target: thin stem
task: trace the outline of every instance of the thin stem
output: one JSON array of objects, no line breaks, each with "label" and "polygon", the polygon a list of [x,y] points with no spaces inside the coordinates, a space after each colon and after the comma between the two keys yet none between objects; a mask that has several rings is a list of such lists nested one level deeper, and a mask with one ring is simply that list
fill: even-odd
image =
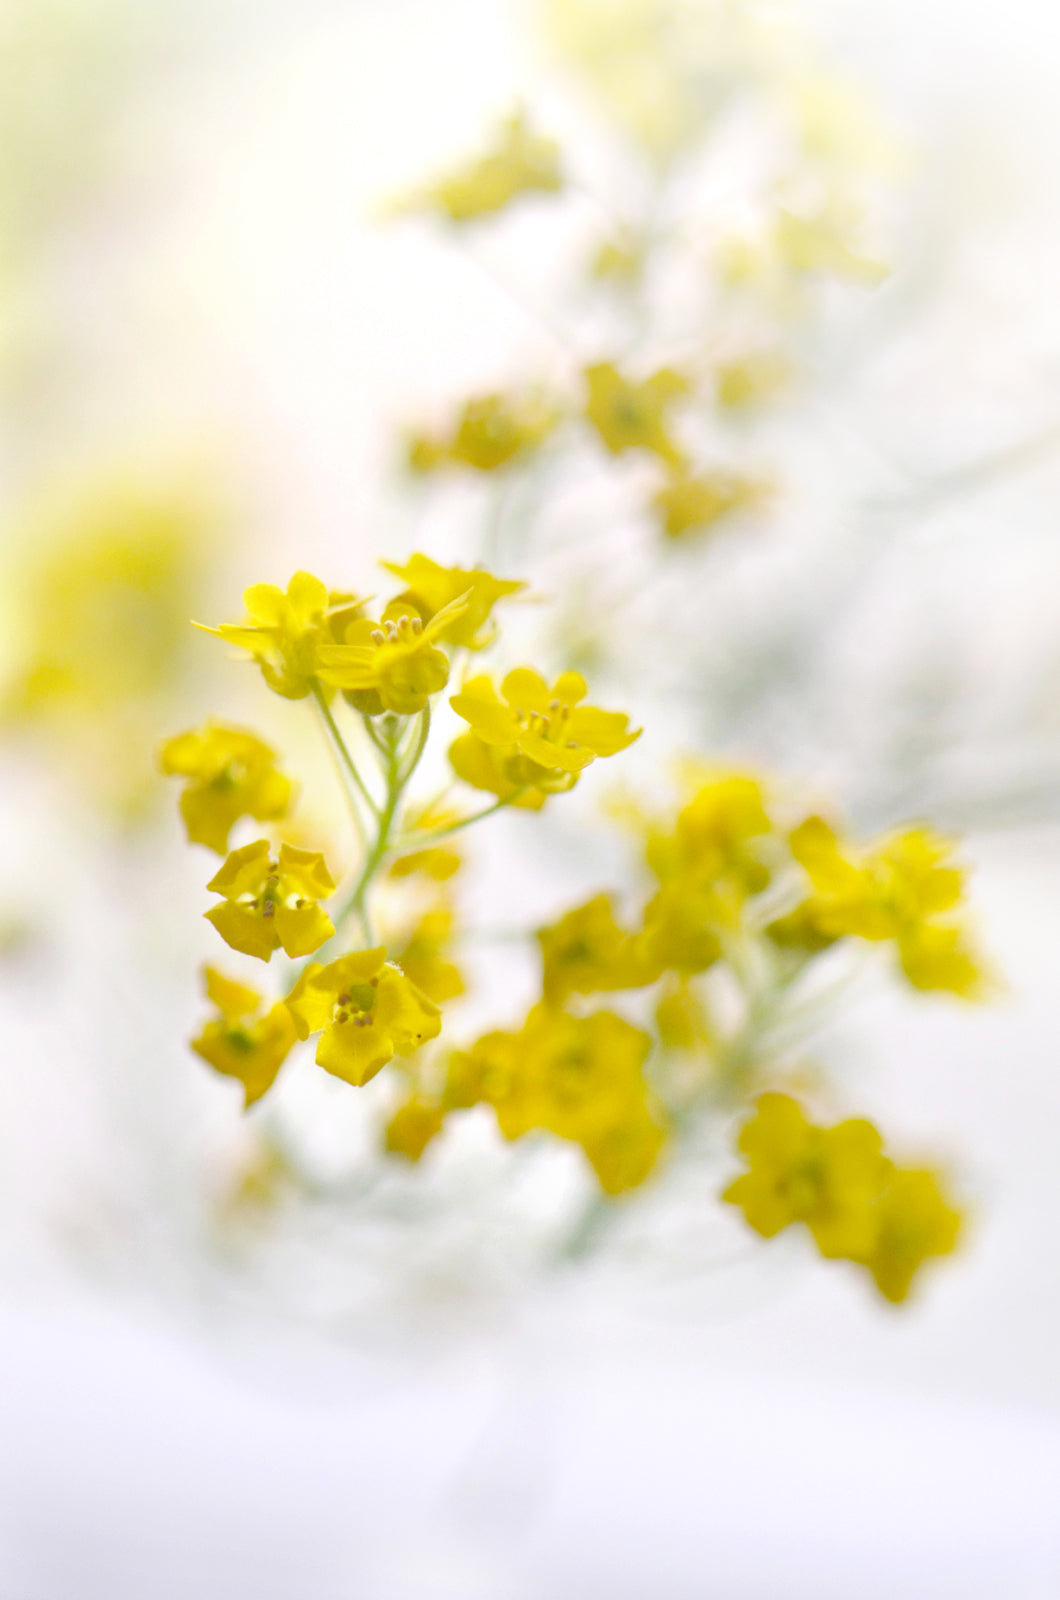
[{"label": "thin stem", "polygon": [[525,788],[519,788],[510,795],[479,811],[450,824],[440,828],[407,835],[395,842],[394,848],[401,851],[425,848],[485,818],[514,803],[520,796],[526,792]]},{"label": "thin stem", "polygon": [[426,745],[430,729],[430,709],[428,704],[420,715],[420,724],[411,754],[403,763],[395,746],[391,746],[387,775],[387,797],[380,813],[377,837],[366,857],[360,874],[347,903],[340,912],[336,926],[349,914],[357,914],[368,943],[374,942],[373,928],[367,901],[368,893],[383,862],[392,848],[391,837],[403,792],[411,778]]},{"label": "thin stem", "polygon": [[[360,794],[373,816],[380,817],[379,808],[363,780],[339,730],[321,687],[314,681],[313,694],[330,737],[332,748],[340,764]],[[359,812],[353,807],[363,844],[367,842]]]}]

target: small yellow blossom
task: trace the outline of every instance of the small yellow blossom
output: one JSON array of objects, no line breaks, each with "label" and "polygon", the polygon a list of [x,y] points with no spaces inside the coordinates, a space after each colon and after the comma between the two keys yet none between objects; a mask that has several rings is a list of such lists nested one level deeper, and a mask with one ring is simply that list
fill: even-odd
[{"label": "small yellow blossom", "polygon": [[847,242],[858,217],[832,206],[812,217],[801,216],[780,208],[774,228],[774,240],[780,260],[792,270],[802,273],[823,273],[873,287],[890,276],[890,267],[854,251]]},{"label": "small yellow blossom", "polygon": [[268,841],[261,839],[232,852],[206,887],[225,898],[206,915],[230,947],[269,962],[274,951],[281,947],[290,958],[310,954],[334,934],[333,923],[316,902],[334,892],[335,886],[321,854],[285,844],[280,847],[278,858],[273,859]]},{"label": "small yellow blossom", "polygon": [[639,1187],[650,1176],[666,1143],[666,1131],[644,1104],[640,1105],[615,1124],[600,1132],[588,1135],[580,1142],[604,1192],[612,1197]]},{"label": "small yellow blossom", "polygon": [[664,367],[640,383],[627,379],[611,363],[600,363],[586,369],[584,374],[589,388],[586,415],[610,453],[617,455],[631,449],[643,449],[654,453],[675,468],[684,462],[684,454],[667,430],[668,412],[675,400],[688,393],[688,381],[680,374]]},{"label": "small yellow blossom", "polygon": [[409,464],[415,472],[426,473],[446,464],[467,466],[482,472],[493,472],[532,452],[554,428],[559,419],[558,412],[535,397],[521,398],[492,393],[467,401],[451,438],[433,438],[427,435],[413,434],[409,444]]},{"label": "small yellow blossom", "polygon": [[460,752],[465,780],[496,793],[495,782],[502,780],[514,789],[547,793],[570,788],[580,774],[596,757],[612,755],[628,747],[640,734],[628,729],[628,716],[578,704],[588,692],[583,678],[575,672],[562,673],[551,688],[530,668],[516,668],[503,679],[500,697],[487,676],[474,677],[449,703],[469,723],[479,742],[493,751],[500,778],[475,783],[475,751],[464,746]]},{"label": "small yellow blossom", "polygon": [[447,1061],[442,1103],[446,1109],[466,1109],[484,1102],[491,1104],[509,1094],[517,1070],[518,1036],[511,1032],[496,1030],[480,1037],[468,1050],[452,1051]]},{"label": "small yellow blossom", "polygon": [[248,652],[258,663],[268,686],[284,698],[303,698],[310,693],[317,678],[322,646],[335,643],[335,630],[359,612],[359,603],[354,595],[330,593],[320,579],[302,570],[293,575],[285,592],[273,584],[258,583],[244,590],[243,600],[251,622],[242,625],[222,624],[216,627],[197,626]]},{"label": "small yellow blossom", "polygon": [[385,1135],[385,1147],[388,1152],[400,1155],[413,1162],[418,1162],[429,1144],[442,1129],[444,1115],[442,1106],[414,1094],[396,1108],[387,1125]]},{"label": "small yellow blossom", "polygon": [[[516,751],[508,751],[488,745],[473,731],[457,738],[449,748],[449,759],[455,775],[471,787],[493,794],[506,803],[519,808],[538,810],[545,804],[548,793],[572,786],[569,777],[563,773],[561,783],[551,782],[555,774],[543,772],[540,777],[533,776],[532,765]],[[546,781],[550,782],[547,790],[539,785]]]},{"label": "small yellow blossom", "polygon": [[840,843],[833,828],[823,818],[813,815],[791,832],[791,851],[808,876],[814,893],[793,913],[808,933],[825,940],[854,935],[872,941],[895,939],[901,965],[913,986],[926,990],[947,990],[969,1000],[980,996],[986,983],[982,969],[953,913],[959,909],[963,894],[963,873],[951,863],[952,842],[924,828],[909,829],[861,852]]},{"label": "small yellow blossom", "polygon": [[444,882],[453,877],[461,867],[463,859],[457,850],[443,846],[436,846],[406,854],[395,860],[389,870],[389,877],[398,880],[417,875],[422,875],[436,882]]},{"label": "small yellow blossom", "polygon": [[917,1271],[927,1259],[951,1253],[956,1247],[961,1229],[961,1215],[943,1196],[936,1175],[929,1170],[895,1168],[880,1201],[878,1232],[873,1248],[864,1258],[881,1294],[892,1303],[900,1303],[906,1299]]},{"label": "small yellow blossom", "polygon": [[741,1209],[752,1229],[768,1239],[792,1223],[805,1222],[824,1257],[862,1259],[874,1249],[878,1233],[880,1200],[891,1166],[882,1153],[882,1139],[868,1120],[852,1119],[824,1129],[809,1123],[798,1103],[787,1095],[772,1093],[760,1096],[754,1116],[740,1131],[738,1146],[750,1169],[727,1187],[722,1198]]},{"label": "small yellow blossom", "polygon": [[712,1050],[718,1044],[707,1010],[692,984],[680,978],[670,978],[665,984],[655,1009],[655,1022],[661,1043],[667,1049],[680,1052],[700,1052]]},{"label": "small yellow blossom", "polygon": [[493,607],[501,600],[517,593],[527,587],[523,581],[498,579],[483,569],[444,568],[423,555],[416,554],[403,566],[388,561],[381,564],[406,584],[406,589],[396,600],[414,606],[426,624],[457,602],[462,603],[459,615],[450,613],[451,621],[446,630],[447,642],[456,646],[478,651],[493,641],[496,631],[490,620]]},{"label": "small yellow blossom", "polygon": [[415,986],[439,1005],[462,994],[465,987],[460,970],[442,955],[452,939],[453,917],[448,907],[440,906],[427,911],[419,920],[395,957],[402,970]]},{"label": "small yellow blossom", "polygon": [[206,994],[220,1015],[207,1023],[192,1044],[192,1048],[219,1073],[236,1078],[244,1085],[246,1107],[262,1097],[272,1085],[297,1037],[294,1022],[286,1006],[281,1001],[265,1015],[259,1015],[262,997],[256,990],[229,979],[209,965],[205,970]]},{"label": "small yellow blossom", "polygon": [[438,1036],[441,1027],[439,1007],[424,994],[397,967],[386,962],[386,949],[379,948],[347,955],[327,965],[311,963],[286,999],[300,1038],[321,1031],[315,1059],[326,1071],[358,1087],[374,1077],[396,1054],[410,1055],[423,1043]]},{"label": "small yellow blossom", "polygon": [[716,392],[719,405],[730,411],[746,410],[771,400],[789,384],[792,376],[791,362],[777,351],[761,351],[721,364],[716,371]]},{"label": "small yellow blossom", "polygon": [[409,203],[408,209],[438,209],[454,222],[461,223],[498,212],[519,196],[535,191],[554,192],[562,187],[559,148],[554,141],[534,134],[529,130],[524,113],[520,110],[503,122],[496,148],[431,186]]},{"label": "small yellow blossom", "polygon": [[649,962],[640,942],[617,925],[610,896],[601,894],[569,912],[552,926],[539,930],[537,936],[543,956],[543,995],[550,1004],[561,1006],[570,995],[641,988],[657,980],[662,970],[662,964]]},{"label": "small yellow blossom", "polygon": [[275,768],[275,752],[249,731],[210,722],[201,729],[180,734],[167,741],[158,753],[162,772],[189,779],[180,797],[180,808],[189,841],[203,844],[220,855],[227,853],[230,830],[241,817],[250,816],[259,821],[279,821],[286,815],[292,795],[292,782]]},{"label": "small yellow blossom", "polygon": [[321,680],[328,685],[352,693],[359,708],[369,714],[390,711],[407,716],[424,709],[431,695],[446,687],[449,675],[449,659],[435,642],[447,637],[463,616],[468,604],[466,593],[447,603],[425,623],[414,603],[400,598],[388,603],[379,622],[359,617],[347,626],[341,643],[325,646],[320,650],[318,669]]},{"label": "small yellow blossom", "polygon": [[696,474],[685,471],[676,472],[656,493],[652,505],[660,516],[664,533],[674,541],[685,539],[688,535],[708,530],[735,513],[752,510],[761,505],[769,491],[768,486],[760,481],[722,470]]}]

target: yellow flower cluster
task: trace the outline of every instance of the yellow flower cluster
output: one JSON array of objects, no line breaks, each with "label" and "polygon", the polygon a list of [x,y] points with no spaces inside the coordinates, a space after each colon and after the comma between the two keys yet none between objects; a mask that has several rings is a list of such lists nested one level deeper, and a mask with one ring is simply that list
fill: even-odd
[{"label": "yellow flower cluster", "polygon": [[794,1223],[805,1223],[823,1257],[848,1260],[868,1268],[880,1293],[893,1304],[904,1301],[921,1266],[930,1258],[949,1254],[958,1243],[961,1215],[947,1200],[935,1174],[925,1169],[897,1167],[883,1152],[883,1141],[877,1129],[866,1119],[851,1119],[826,1128],[809,1122],[798,1102],[785,1094],[771,1093],[760,1096],[753,1116],[741,1129],[737,1146],[748,1162],[748,1171],[730,1183],[722,1198],[741,1209],[750,1227],[767,1239]]}]

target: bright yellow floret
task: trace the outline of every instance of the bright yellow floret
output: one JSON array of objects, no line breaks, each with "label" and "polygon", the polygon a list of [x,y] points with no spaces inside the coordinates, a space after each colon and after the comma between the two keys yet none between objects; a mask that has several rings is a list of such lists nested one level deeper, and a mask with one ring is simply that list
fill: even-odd
[{"label": "bright yellow floret", "polygon": [[335,885],[320,853],[282,844],[277,858],[273,858],[268,840],[259,840],[232,852],[206,887],[225,898],[206,915],[230,947],[268,962],[276,949],[282,948],[289,957],[301,957],[318,949],[335,931],[331,920],[316,902],[334,893]]},{"label": "bright yellow floret", "polygon": [[437,645],[458,626],[468,606],[467,593],[452,599],[425,623],[414,603],[403,598],[389,602],[379,622],[359,617],[346,626],[341,643],[323,647],[319,653],[318,674],[324,683],[352,694],[359,709],[370,715],[390,711],[408,716],[424,709],[431,695],[447,686],[450,660]]},{"label": "bright yellow floret", "polygon": [[396,1054],[409,1055],[440,1032],[440,1013],[437,1005],[424,994],[395,966],[386,962],[386,949],[380,948],[349,954],[327,965],[311,963],[286,999],[301,1039],[321,1031],[315,1059],[326,1071],[358,1087],[374,1077]]},{"label": "bright yellow floret", "polygon": [[444,568],[424,555],[416,554],[403,566],[388,561],[381,564],[408,586],[395,603],[410,604],[418,611],[424,623],[429,623],[448,608],[459,602],[462,608],[458,614],[449,613],[451,620],[445,631],[445,638],[452,645],[479,651],[493,641],[496,631],[491,619],[493,608],[499,601],[518,593],[527,586],[523,581],[499,579],[483,569]]},{"label": "bright yellow floret", "polygon": [[257,662],[269,687],[284,698],[304,698],[312,691],[317,678],[322,647],[335,642],[336,632],[348,618],[358,615],[360,604],[354,595],[329,592],[321,580],[302,570],[293,575],[285,592],[273,584],[253,584],[244,591],[243,601],[251,621],[244,625],[224,624],[214,627],[197,626],[248,652]]},{"label": "bright yellow floret", "polygon": [[540,930],[537,935],[543,957],[543,995],[552,1004],[561,1006],[570,995],[624,990],[646,986],[661,976],[662,964],[649,960],[641,942],[618,925],[610,896],[601,894],[569,912],[551,926]]}]

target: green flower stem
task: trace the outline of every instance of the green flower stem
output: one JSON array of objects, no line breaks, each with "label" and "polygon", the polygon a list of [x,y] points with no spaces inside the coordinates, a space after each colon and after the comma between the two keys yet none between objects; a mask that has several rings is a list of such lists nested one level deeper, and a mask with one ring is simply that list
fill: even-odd
[{"label": "green flower stem", "polygon": [[[381,811],[364,782],[350,753],[328,705],[326,697],[318,683],[313,684],[313,695],[327,730],[332,751],[346,778],[350,780],[373,816],[378,819]],[[367,838],[359,811],[351,798],[351,806],[363,844],[367,846]]]},{"label": "green flower stem", "polygon": [[488,807],[441,828],[407,835],[395,842],[394,848],[396,852],[424,849],[445,838],[487,817],[512,804],[526,789],[520,788],[510,796],[500,799]]}]

